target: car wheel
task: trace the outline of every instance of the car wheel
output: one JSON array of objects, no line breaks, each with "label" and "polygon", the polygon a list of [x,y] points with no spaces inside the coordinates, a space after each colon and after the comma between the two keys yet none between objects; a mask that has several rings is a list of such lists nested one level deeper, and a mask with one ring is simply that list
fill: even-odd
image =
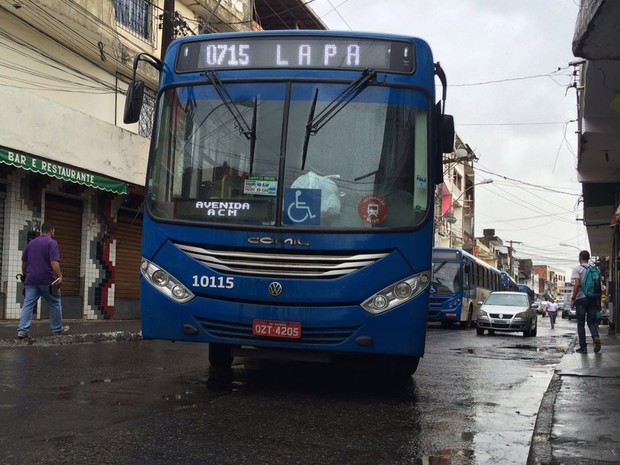
[{"label": "car wheel", "polygon": [[482,336],[484,333],[484,329],[479,327],[477,327],[476,330],[476,334],[480,336]]},{"label": "car wheel", "polygon": [[537,335],[537,321],[533,329],[532,328],[530,334],[532,337],[536,337]]}]

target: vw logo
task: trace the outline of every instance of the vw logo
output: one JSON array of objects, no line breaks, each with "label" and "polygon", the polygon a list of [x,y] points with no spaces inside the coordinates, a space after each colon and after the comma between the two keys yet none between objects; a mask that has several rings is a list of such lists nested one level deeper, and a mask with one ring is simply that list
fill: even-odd
[{"label": "vw logo", "polygon": [[279,296],[282,292],[283,289],[281,284],[278,282],[271,282],[268,287],[268,291],[271,296],[275,297]]}]

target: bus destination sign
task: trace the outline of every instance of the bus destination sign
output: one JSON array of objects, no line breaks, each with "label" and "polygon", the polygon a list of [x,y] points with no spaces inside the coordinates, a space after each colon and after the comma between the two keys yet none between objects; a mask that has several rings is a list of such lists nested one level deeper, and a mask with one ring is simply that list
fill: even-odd
[{"label": "bus destination sign", "polygon": [[193,72],[205,70],[232,69],[276,69],[281,68],[316,69],[361,70],[369,68],[379,71],[402,73],[410,73],[414,71],[415,55],[414,46],[411,42],[363,38],[291,36],[271,36],[269,37],[237,37],[190,42],[182,44],[176,67],[177,72]]}]

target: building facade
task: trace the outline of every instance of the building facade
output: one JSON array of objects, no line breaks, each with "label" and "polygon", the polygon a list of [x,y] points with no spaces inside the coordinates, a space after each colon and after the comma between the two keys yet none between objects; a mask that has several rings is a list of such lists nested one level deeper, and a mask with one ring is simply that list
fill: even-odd
[{"label": "building facade", "polygon": [[[143,191],[158,76],[146,67],[138,69],[147,85],[146,110],[138,124],[126,125],[122,122],[125,94],[133,73],[132,64],[136,53],[145,52],[160,57],[168,42],[178,36],[223,31],[294,28],[325,29],[324,25],[301,0],[281,1],[270,14],[257,15],[267,7],[259,0],[117,0],[60,2],[53,0],[30,2],[0,0],[0,58],[3,70],[0,80],[0,242],[0,319],[19,319],[22,300],[22,284],[15,277],[21,270],[21,255],[27,243],[38,234],[42,222],[54,223],[61,252],[63,313],[65,318],[104,319],[139,318],[139,276]],[[44,302],[36,314],[39,319],[49,317]]]},{"label": "building facade", "polygon": [[620,93],[620,29],[617,22],[620,17],[620,2],[609,0],[582,0],[571,47],[576,60],[572,63],[576,79],[572,86],[577,91],[578,132],[577,174],[583,190],[583,221],[587,231],[591,254],[602,269],[607,291],[603,300],[608,302],[610,313],[610,331],[617,333],[620,329],[617,323],[620,318],[620,191]]},{"label": "building facade", "polygon": [[453,247],[462,249],[473,254],[475,247],[474,233],[475,191],[475,176],[473,164],[477,159],[470,147],[457,136],[455,142],[455,152],[448,154],[444,154],[443,162],[444,172],[444,181],[438,188],[436,197],[435,226],[435,247]]}]

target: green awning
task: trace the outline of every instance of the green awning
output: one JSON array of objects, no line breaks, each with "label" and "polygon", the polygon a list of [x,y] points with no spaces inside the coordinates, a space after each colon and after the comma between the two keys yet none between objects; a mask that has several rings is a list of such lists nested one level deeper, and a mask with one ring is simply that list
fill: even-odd
[{"label": "green awning", "polygon": [[128,194],[127,183],[91,173],[87,171],[76,169],[52,162],[5,149],[0,147],[0,163],[2,163],[62,180],[79,184],[110,192],[121,194]]}]

